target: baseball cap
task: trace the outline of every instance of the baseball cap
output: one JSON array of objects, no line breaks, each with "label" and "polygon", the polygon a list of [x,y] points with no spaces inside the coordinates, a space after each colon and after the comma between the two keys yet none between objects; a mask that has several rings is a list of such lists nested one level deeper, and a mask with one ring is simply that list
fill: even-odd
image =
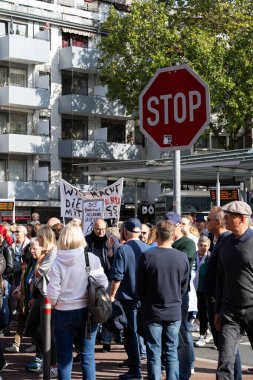
[{"label": "baseball cap", "polygon": [[126,220],[124,224],[124,229],[125,227],[128,231],[136,233],[141,232],[142,226],[142,225],[139,219],[135,218],[130,218]]},{"label": "baseball cap", "polygon": [[180,224],[181,222],[181,217],[178,213],[174,212],[167,212],[164,219],[169,221],[172,224]]},{"label": "baseball cap", "polygon": [[252,214],[252,210],[250,206],[245,202],[241,201],[233,201],[223,206],[222,209],[225,212],[239,214],[249,216],[253,215]]},{"label": "baseball cap", "polygon": [[200,214],[201,215],[197,215],[195,221],[198,222],[205,222],[206,221],[204,215]]}]

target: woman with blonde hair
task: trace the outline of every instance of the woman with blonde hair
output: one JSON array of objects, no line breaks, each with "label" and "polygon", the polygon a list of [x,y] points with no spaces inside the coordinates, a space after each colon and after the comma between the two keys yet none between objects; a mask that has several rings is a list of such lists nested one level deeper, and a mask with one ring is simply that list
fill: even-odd
[{"label": "woman with blonde hair", "polygon": [[152,226],[149,233],[147,241],[147,245],[148,244],[152,247],[156,247],[157,245],[157,231],[156,226]]},{"label": "woman with blonde hair", "polygon": [[[85,260],[84,249],[87,245],[80,226],[70,223],[62,229],[62,231],[59,238],[57,256],[52,266],[50,274],[50,281],[48,287],[48,296],[52,305],[55,307],[55,334],[57,346],[58,379],[63,380],[71,380],[72,360],[72,352],[74,336],[77,336],[82,366],[82,375],[84,380],[95,380],[96,376],[94,350],[97,328],[97,324],[92,323],[91,330],[91,339],[87,339],[85,335],[88,314],[87,299],[88,275],[85,268]],[[92,253],[88,251],[89,263],[91,269],[90,274],[102,285],[108,287],[108,281],[103,269],[99,258]]]}]

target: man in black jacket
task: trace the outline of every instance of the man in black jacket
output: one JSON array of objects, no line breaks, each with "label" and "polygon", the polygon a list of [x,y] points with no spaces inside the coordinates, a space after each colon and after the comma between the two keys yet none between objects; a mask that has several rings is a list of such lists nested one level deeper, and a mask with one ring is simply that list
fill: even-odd
[{"label": "man in black jacket", "polygon": [[[215,313],[216,293],[216,284],[217,268],[219,248],[222,240],[226,236],[230,235],[230,231],[226,230],[224,216],[224,212],[221,207],[215,206],[211,210],[207,218],[207,225],[208,231],[212,233],[216,241],[215,245],[207,261],[206,275],[205,280],[205,290],[207,302],[207,310],[209,323],[213,337],[214,343],[219,350],[219,333],[216,328],[214,322]],[[239,350],[238,350],[235,358],[234,373],[234,380],[241,380],[242,378],[241,362]]]},{"label": "man in black jacket", "polygon": [[[111,264],[113,260],[114,250],[114,241],[106,236],[106,229],[107,225],[104,219],[97,219],[94,225],[93,230],[90,234],[86,236],[86,241],[88,246],[87,250],[92,253],[99,257],[100,261],[105,273],[110,281]],[[110,332],[103,326],[102,329],[102,341],[103,345],[102,352],[109,352],[111,343],[112,333]]]},{"label": "man in black jacket", "polygon": [[232,232],[229,236],[224,237],[221,241],[218,256],[218,266],[216,296],[216,303],[215,326],[220,331],[219,342],[219,359],[217,373],[217,380],[234,380],[234,363],[240,337],[241,329],[245,330],[252,347],[253,347],[253,257],[252,253],[253,241],[253,231],[249,227],[249,223],[252,212],[250,207],[247,203],[240,201],[234,201],[222,207],[225,215],[226,228]]},{"label": "man in black jacket", "polygon": [[94,225],[93,230],[90,234],[86,236],[86,241],[88,245],[87,251],[92,252],[92,253],[99,257],[102,266],[107,277],[109,277],[110,272],[111,268],[111,264],[113,259],[113,252],[108,250],[110,249],[109,248],[107,244],[108,239],[106,233],[106,229],[107,225],[105,221],[102,219],[97,219]]},{"label": "man in black jacket", "polygon": [[[176,249],[172,248],[172,243],[175,236],[175,225],[168,221],[164,220],[157,224],[157,238],[158,246],[144,253],[140,258],[137,277],[137,291],[142,304],[142,312],[147,349],[148,369],[148,377],[151,379],[161,379],[161,361],[162,347],[165,351],[166,378],[172,380],[179,378],[179,364],[177,351],[179,332],[181,321],[181,308],[182,296],[187,292],[189,280],[189,265],[187,257],[184,253]],[[165,340],[162,346],[162,337]]]}]

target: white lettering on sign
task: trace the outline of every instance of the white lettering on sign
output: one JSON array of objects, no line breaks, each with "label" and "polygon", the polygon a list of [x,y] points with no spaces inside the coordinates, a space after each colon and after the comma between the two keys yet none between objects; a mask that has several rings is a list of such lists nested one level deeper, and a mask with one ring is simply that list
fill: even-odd
[{"label": "white lettering on sign", "polygon": [[[170,118],[173,117],[175,122],[180,124],[186,121],[187,117],[189,117],[189,121],[194,121],[194,113],[201,105],[201,95],[199,91],[190,91],[186,94],[180,92],[174,95],[170,94],[162,95],[160,97],[152,96],[148,99],[147,104],[147,109],[153,116],[147,118],[147,123],[151,126],[155,126],[159,124],[160,120],[160,113],[158,107],[160,106],[160,102],[163,102],[164,116],[163,124],[168,125],[170,122]],[[173,115],[169,115],[169,102],[171,98],[173,103]],[[187,116],[187,110],[188,110],[189,114]],[[181,112],[178,111],[181,110]]]},{"label": "white lettering on sign", "polygon": [[[194,110],[199,108],[201,105],[201,96],[199,92],[197,91],[190,91],[189,94],[189,105],[190,117],[190,121],[194,121]],[[196,98],[196,103],[194,103],[194,98]]]}]

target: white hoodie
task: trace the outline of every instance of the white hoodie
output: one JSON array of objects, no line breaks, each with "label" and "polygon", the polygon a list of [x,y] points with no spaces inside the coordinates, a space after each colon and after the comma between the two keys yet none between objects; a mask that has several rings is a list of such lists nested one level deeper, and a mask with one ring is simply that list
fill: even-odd
[{"label": "white hoodie", "polygon": [[[73,310],[87,307],[87,297],[88,275],[85,268],[85,261],[84,248],[80,246],[79,248],[70,250],[59,250],[50,271],[50,279],[47,291],[47,295],[52,305],[55,305],[56,310]],[[91,270],[90,274],[102,285],[106,287],[108,286],[108,281],[100,262],[100,259],[92,253],[88,253]]]}]

